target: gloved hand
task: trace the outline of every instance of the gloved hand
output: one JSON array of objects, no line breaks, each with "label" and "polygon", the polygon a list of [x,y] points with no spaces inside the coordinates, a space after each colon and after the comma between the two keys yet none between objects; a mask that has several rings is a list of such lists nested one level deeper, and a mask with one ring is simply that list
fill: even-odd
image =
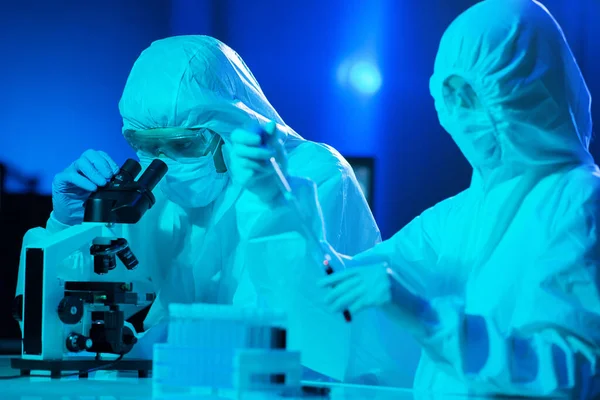
[{"label": "gloved hand", "polygon": [[110,180],[119,170],[119,166],[105,153],[101,151],[88,150],[83,153],[81,157],[74,162],[62,172],[56,175],[53,181],[52,188],[53,216],[60,222],[67,225],[74,225],[82,222],[84,210],[83,204],[90,194],[100,186],[106,185]]},{"label": "gloved hand", "polygon": [[363,264],[358,260],[354,259],[346,262],[348,268],[342,271],[335,272],[319,281],[318,285],[322,287],[332,287],[325,299],[325,302],[333,313],[341,312],[347,308],[352,315],[370,307],[378,307],[393,319],[402,323],[407,328],[417,334],[421,334],[437,323],[437,317],[429,302],[411,291],[403,284],[399,276],[384,262],[379,263]]},{"label": "gloved hand", "polygon": [[274,122],[269,122],[264,129],[268,133],[269,137],[265,146],[261,146],[261,138],[259,134],[245,129],[237,129],[232,132],[231,139],[228,168],[231,174],[232,180],[258,196],[262,201],[271,202],[280,192],[274,169],[269,161],[271,157],[275,158],[283,172],[286,173],[287,155],[279,133]]},{"label": "gloved hand", "polygon": [[331,291],[326,295],[325,302],[332,312],[341,312],[347,309],[352,315],[367,308],[383,306],[392,301],[391,286],[391,281],[387,263],[379,263],[372,265],[350,267],[344,270],[336,272],[320,280],[317,284],[322,287],[331,287]]}]

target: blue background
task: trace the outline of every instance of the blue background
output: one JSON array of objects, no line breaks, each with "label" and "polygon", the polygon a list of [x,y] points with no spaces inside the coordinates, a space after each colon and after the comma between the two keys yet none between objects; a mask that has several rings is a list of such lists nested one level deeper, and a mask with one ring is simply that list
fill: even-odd
[{"label": "blue background", "polygon": [[[40,177],[39,193],[50,194],[52,178],[88,148],[104,150],[120,163],[134,154],[122,138],[118,102],[130,68],[140,52],[156,39],[183,34],[209,34],[226,42],[244,58],[284,120],[304,137],[334,145],[344,156],[372,156],[376,158],[375,214],[384,237],[388,237],[429,206],[460,191],[469,185],[470,167],[438,122],[427,87],[439,41],[446,26],[475,0],[286,0],[0,0],[0,162],[10,169],[6,187],[11,193],[25,190],[17,175]],[[600,54],[595,49],[595,38],[600,38],[600,3],[595,0],[549,0],[543,1],[561,24],[593,94],[600,93]],[[383,81],[379,91],[368,97],[339,82],[340,65],[354,61],[367,61],[378,67]],[[399,385],[410,386],[420,348],[408,337],[396,338],[403,350],[406,373]],[[0,229],[8,236],[25,228],[10,219]],[[12,242],[6,241],[6,251],[17,249],[21,235]],[[43,214],[41,203],[36,209],[23,203],[29,213]],[[593,102],[594,120],[600,119],[599,107]],[[592,152],[598,155],[598,143],[593,144]],[[30,222],[20,214],[22,226]],[[0,283],[13,281],[7,274]],[[43,220],[46,214],[30,218]]]},{"label": "blue background", "polygon": [[[463,0],[372,0],[285,1],[209,0],[69,0],[7,0],[0,2],[0,162],[6,163],[11,171],[41,177],[39,192],[49,193],[52,177],[88,148],[105,150],[119,163],[133,154],[121,137],[121,124],[117,106],[129,69],[140,52],[154,40],[176,34],[210,34],[228,43],[246,60],[270,100],[288,124],[308,139],[330,143],[346,156],[373,156],[377,158],[375,204],[376,216],[385,237],[391,235],[424,209],[461,190],[469,184],[470,168],[446,133],[439,127],[428,89],[428,82],[440,37],[451,20],[474,2]],[[593,94],[600,90],[596,71],[600,69],[600,55],[590,50],[595,38],[600,37],[597,21],[600,14],[600,4],[593,0],[548,0],[544,2],[563,26]],[[382,78],[382,87],[374,96],[365,96],[340,84],[336,76],[339,65],[348,60],[369,60],[379,66]],[[8,191],[22,191],[19,181],[8,178]],[[594,114],[598,119],[598,108],[594,104]]]}]

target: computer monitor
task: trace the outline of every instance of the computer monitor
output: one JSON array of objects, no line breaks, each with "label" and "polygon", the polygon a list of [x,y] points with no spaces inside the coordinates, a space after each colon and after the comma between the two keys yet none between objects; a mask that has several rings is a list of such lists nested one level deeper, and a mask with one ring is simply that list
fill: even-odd
[{"label": "computer monitor", "polygon": [[375,160],[373,157],[345,157],[353,169],[359,184],[373,213],[374,211],[374,202]]}]

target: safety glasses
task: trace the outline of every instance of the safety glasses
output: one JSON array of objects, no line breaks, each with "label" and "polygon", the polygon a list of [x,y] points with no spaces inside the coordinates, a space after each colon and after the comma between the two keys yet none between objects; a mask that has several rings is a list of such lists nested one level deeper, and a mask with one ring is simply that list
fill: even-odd
[{"label": "safety glasses", "polygon": [[140,152],[152,157],[158,158],[162,155],[166,156],[174,160],[190,158],[195,158],[205,156],[213,152],[220,143],[221,139],[219,135],[208,129],[194,129],[166,128],[164,129],[154,129],[141,131],[127,130],[124,132],[124,136],[128,143],[136,152]]}]

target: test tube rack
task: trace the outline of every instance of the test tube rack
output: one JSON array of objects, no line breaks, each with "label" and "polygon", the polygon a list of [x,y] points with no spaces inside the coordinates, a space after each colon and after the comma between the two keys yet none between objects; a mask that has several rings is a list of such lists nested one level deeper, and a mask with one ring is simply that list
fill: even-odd
[{"label": "test tube rack", "polygon": [[268,392],[287,391],[299,388],[302,372],[300,353],[287,350],[286,343],[285,314],[279,311],[224,305],[200,304],[170,304],[169,309],[169,325],[167,343],[155,344],[153,362],[153,394],[156,396],[178,394],[199,395],[221,391],[248,392]]}]

